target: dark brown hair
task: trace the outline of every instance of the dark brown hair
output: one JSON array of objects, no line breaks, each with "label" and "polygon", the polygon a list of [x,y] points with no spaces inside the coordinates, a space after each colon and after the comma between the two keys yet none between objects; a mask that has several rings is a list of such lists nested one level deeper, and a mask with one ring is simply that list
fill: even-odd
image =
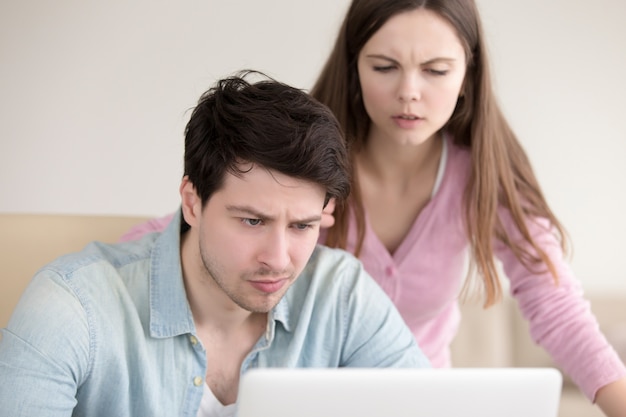
[{"label": "dark brown hair", "polygon": [[[350,187],[349,159],[341,129],[332,112],[326,107],[303,91],[276,81],[256,71],[244,71],[234,76],[218,81],[215,86],[202,95],[190,118],[185,131],[184,173],[195,187],[203,204],[222,186],[226,172],[241,176],[242,163],[250,163],[294,177],[322,185],[326,190],[326,199],[335,198],[341,201],[349,195]],[[252,75],[263,77],[261,81],[252,84],[245,79]]]},{"label": "dark brown hair", "polygon": [[[534,216],[548,219],[560,239],[563,250],[566,250],[566,232],[550,209],[541,191],[527,156],[502,113],[493,91],[483,31],[476,5],[473,0],[353,0],[342,24],[333,50],[311,92],[314,97],[330,107],[341,124],[353,156],[362,148],[370,128],[370,120],[362,103],[357,67],[358,54],[371,36],[390,18],[400,13],[422,8],[435,12],[454,27],[465,51],[467,66],[462,93],[452,116],[442,129],[450,133],[456,145],[471,149],[471,173],[465,192],[465,221],[472,257],[471,270],[478,270],[483,280],[486,297],[485,305],[492,305],[501,295],[501,287],[494,260],[492,242],[494,236],[510,248],[524,265],[529,269],[548,268],[557,281],[556,271],[551,261],[530,234],[526,222]],[[335,213],[335,226],[329,230],[326,245],[345,248],[347,243],[348,211],[353,210],[357,227],[357,244],[355,252],[358,257],[363,242],[365,230],[364,209],[357,176],[353,174],[353,188],[349,206],[339,206]],[[504,229],[498,214],[499,206],[508,211],[525,242],[514,242]]]}]

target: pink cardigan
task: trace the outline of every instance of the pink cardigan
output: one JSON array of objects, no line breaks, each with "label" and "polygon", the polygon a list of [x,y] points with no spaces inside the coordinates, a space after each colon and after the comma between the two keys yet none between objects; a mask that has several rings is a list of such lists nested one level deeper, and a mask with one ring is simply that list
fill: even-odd
[{"label": "pink cardigan", "polygon": [[[455,146],[446,138],[447,158],[439,186],[428,205],[423,209],[404,240],[392,256],[366,223],[366,234],[360,258],[368,271],[394,302],[424,352],[435,367],[447,367],[451,365],[449,347],[457,331],[460,319],[457,297],[464,282],[467,251],[467,239],[463,222],[462,198],[469,172],[470,156],[468,151]],[[600,387],[626,376],[626,368],[600,331],[579,283],[563,258],[563,254],[555,237],[546,227],[546,221],[539,221],[528,223],[532,234],[548,253],[557,269],[560,281],[557,287],[549,273],[531,273],[521,264],[510,250],[499,242],[494,242],[494,249],[510,282],[510,289],[524,316],[529,321],[532,338],[549,352],[555,361],[592,401]],[[149,232],[164,229],[172,215],[134,227],[121,240],[130,240]],[[512,236],[519,236],[505,211],[501,210],[500,215]],[[353,251],[355,244],[355,227],[351,224],[347,250]],[[326,238],[323,232],[319,242]]]}]

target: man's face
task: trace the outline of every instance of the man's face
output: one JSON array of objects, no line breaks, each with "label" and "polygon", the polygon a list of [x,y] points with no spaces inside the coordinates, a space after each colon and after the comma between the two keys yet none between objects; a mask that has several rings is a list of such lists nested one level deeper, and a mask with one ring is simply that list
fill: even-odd
[{"label": "man's face", "polygon": [[213,194],[201,210],[196,209],[197,219],[198,248],[201,265],[196,270],[207,285],[206,289],[223,295],[227,304],[233,303],[250,312],[267,312],[276,305],[304,268],[316,245],[325,196],[325,189],[320,185],[291,177],[251,165],[251,169],[240,177],[227,173],[223,187]]}]

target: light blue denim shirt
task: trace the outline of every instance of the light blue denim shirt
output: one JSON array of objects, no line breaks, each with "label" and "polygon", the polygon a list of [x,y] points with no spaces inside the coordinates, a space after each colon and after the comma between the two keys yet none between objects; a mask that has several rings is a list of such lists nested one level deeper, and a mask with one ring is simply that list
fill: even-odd
[{"label": "light blue denim shirt", "polygon": [[[112,245],[92,242],[82,252],[62,257],[40,270],[27,288],[2,335],[0,343],[0,415],[14,417],[86,416],[90,417],[153,416],[196,416],[202,395],[207,364],[205,351],[197,336],[183,283],[179,253],[180,215],[165,232],[149,235],[138,241]],[[304,271],[270,314],[266,331],[243,362],[241,372],[257,367],[426,367],[430,366],[389,299],[364,271],[360,263],[348,253],[318,246]]]}]

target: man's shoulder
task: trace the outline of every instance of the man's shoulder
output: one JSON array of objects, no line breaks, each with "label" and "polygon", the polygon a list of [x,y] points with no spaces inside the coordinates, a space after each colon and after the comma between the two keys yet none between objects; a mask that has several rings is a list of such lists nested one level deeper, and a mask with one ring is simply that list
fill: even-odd
[{"label": "man's shoulder", "polygon": [[353,271],[362,270],[362,263],[351,253],[345,250],[336,248],[332,248],[319,244],[318,243],[304,271],[312,272],[315,271],[325,271],[329,269],[337,270],[337,268],[346,269]]},{"label": "man's shoulder", "polygon": [[348,292],[356,286],[376,286],[372,278],[365,270],[361,261],[349,252],[341,249],[331,248],[318,244],[305,268],[296,282],[296,286],[305,287],[308,291],[328,293],[334,291]]},{"label": "man's shoulder", "polygon": [[[26,314],[35,304],[60,316],[75,314],[80,311],[86,312],[98,310],[115,311],[117,306],[132,302],[144,305],[148,291],[148,279],[138,279],[142,277],[148,277],[150,272],[151,245],[143,240],[116,244],[94,241],[85,246],[81,251],[64,255],[39,269],[30,282],[20,300],[18,314]],[[40,317],[40,323],[47,322],[45,311]],[[94,310],[95,305],[100,306]]]},{"label": "man's shoulder", "polygon": [[119,269],[132,264],[149,260],[155,236],[147,236],[139,240],[129,242],[113,243],[108,243],[97,241],[93,241],[88,244],[80,251],[63,255],[41,268],[39,272],[48,271],[67,278],[80,276],[81,271],[88,270],[91,275],[96,271],[101,270]]}]

